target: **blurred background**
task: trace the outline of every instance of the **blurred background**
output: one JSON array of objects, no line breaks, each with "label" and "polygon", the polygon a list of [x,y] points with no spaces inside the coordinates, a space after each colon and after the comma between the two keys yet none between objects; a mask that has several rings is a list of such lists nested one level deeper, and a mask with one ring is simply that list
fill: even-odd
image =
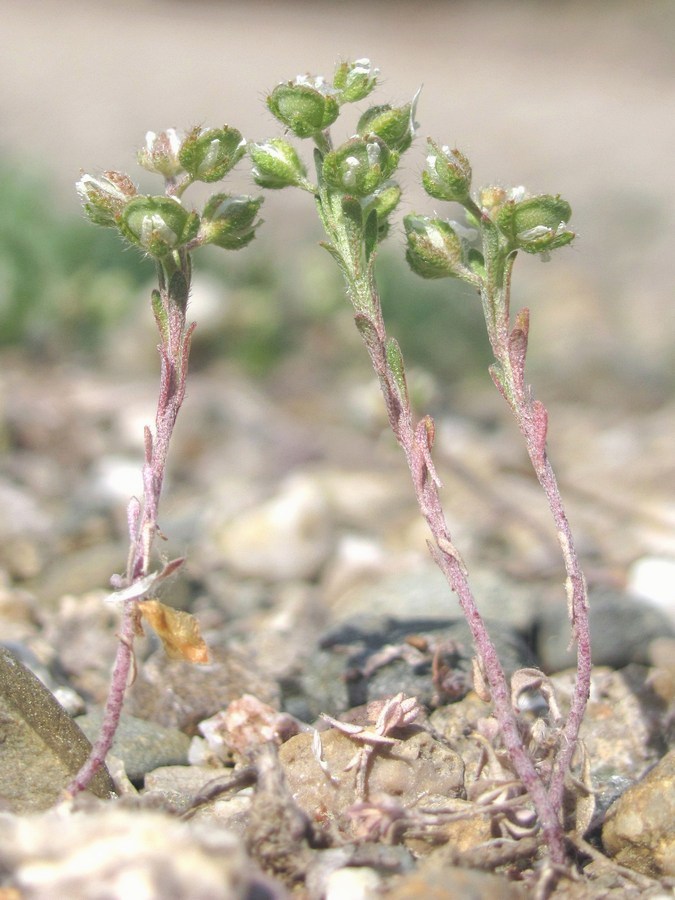
[{"label": "blurred background", "polygon": [[[594,530],[613,529],[593,546],[599,561],[624,568],[646,554],[673,555],[672,450],[675,318],[673,311],[675,208],[675,4],[670,0],[636,2],[518,0],[506,2],[351,2],[209,2],[197,0],[46,0],[23,4],[0,0],[0,393],[3,449],[58,448],[50,418],[63,403],[63,421],[88,409],[84,387],[137,376],[153,383],[157,363],[147,298],[153,268],[107,232],[83,221],[73,186],[81,171],[125,170],[148,191],[157,191],[134,163],[146,131],[229,123],[253,141],[279,133],[263,102],[267,89],[302,72],[331,75],[336,61],[367,56],[381,69],[381,85],[371,102],[403,104],[422,86],[417,114],[420,138],[405,157],[401,178],[407,189],[400,211],[451,215],[417,185],[427,135],[464,151],[473,164],[475,184],[525,185],[532,192],[559,193],[571,202],[578,241],[545,264],[535,257],[518,260],[513,304],[532,307],[530,375],[552,415],[551,441],[579,508],[603,508]],[[348,411],[351,386],[372,381],[330,260],[316,245],[321,236],[310,199],[299,191],[267,193],[259,239],[241,253],[200,253],[193,306],[198,325],[193,370],[215,391],[224,365],[279,404],[290,402],[301,419],[324,415],[369,433],[367,388]],[[403,346],[422,405],[440,416],[461,415],[487,426],[506,418],[485,371],[489,362],[478,305],[450,282],[424,283],[405,269],[400,228],[395,230],[379,260],[382,294],[390,330]],[[243,162],[227,180],[226,190],[257,193]],[[88,466],[106,440],[100,428],[84,461]],[[337,138],[349,136],[348,108],[337,125]],[[75,452],[66,440],[58,460],[62,469]],[[10,481],[29,480],[14,463]],[[336,374],[345,379],[344,394],[335,388]]]}]

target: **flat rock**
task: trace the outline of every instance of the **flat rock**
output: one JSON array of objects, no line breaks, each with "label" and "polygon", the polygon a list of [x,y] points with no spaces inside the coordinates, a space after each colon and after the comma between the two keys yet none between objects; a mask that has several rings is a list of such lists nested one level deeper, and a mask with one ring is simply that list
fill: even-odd
[{"label": "flat rock", "polygon": [[[392,798],[407,810],[421,804],[426,807],[447,804],[448,798],[460,796],[464,786],[464,767],[461,757],[445,744],[423,730],[409,729],[395,745],[377,748],[371,757],[367,770],[366,789],[368,798],[385,796]],[[335,728],[321,733],[321,753],[325,772],[314,754],[312,736],[305,733],[293,737],[279,748],[279,758],[284,770],[289,789],[300,808],[314,821],[332,820],[349,833],[349,826],[344,817],[346,810],[359,800],[356,787],[357,767],[347,768],[361,745]]]},{"label": "flat rock", "polygon": [[[0,647],[0,797],[11,810],[17,813],[44,810],[58,801],[70,781],[88,757],[92,747],[83,733],[38,678],[8,650]],[[91,782],[89,790],[101,798],[109,798],[114,792],[114,785],[106,769],[101,769]]]}]

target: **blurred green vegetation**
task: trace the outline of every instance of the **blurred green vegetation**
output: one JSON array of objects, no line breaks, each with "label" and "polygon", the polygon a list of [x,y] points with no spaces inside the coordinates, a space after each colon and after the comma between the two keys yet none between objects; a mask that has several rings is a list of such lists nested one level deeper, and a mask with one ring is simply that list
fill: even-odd
[{"label": "blurred green vegetation", "polygon": [[123,252],[120,242],[113,234],[92,226],[82,218],[63,219],[50,203],[49,183],[0,161],[0,328],[0,347],[21,346],[26,353],[63,357],[73,353],[96,352],[107,330],[123,317],[138,287],[147,277],[137,258]]},{"label": "blurred green vegetation", "polygon": [[[137,323],[139,298],[148,293],[154,276],[152,263],[124,245],[113,230],[96,227],[83,217],[61,215],[51,203],[48,184],[0,160],[0,348],[18,347],[26,356],[96,365],[114,333]],[[327,255],[312,241],[279,254],[274,235],[267,235],[240,253],[226,253],[209,248],[199,255],[195,272],[195,317],[202,317],[197,295],[198,276],[205,276],[215,294],[196,333],[193,362],[200,367],[215,359],[228,358],[253,376],[268,376],[290,353],[312,353],[331,369],[349,366],[353,360],[354,343],[343,339],[353,331],[339,273]],[[394,235],[382,250],[377,266],[384,311],[390,333],[398,338],[409,366],[426,370],[443,382],[458,379],[469,373],[484,372],[490,359],[478,299],[457,281],[427,282],[412,275],[404,261],[401,235]]]}]

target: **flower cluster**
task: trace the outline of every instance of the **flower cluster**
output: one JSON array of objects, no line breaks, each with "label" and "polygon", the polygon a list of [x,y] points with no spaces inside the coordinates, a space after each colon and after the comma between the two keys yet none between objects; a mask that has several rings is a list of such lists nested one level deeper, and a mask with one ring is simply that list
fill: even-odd
[{"label": "flower cluster", "polygon": [[473,243],[480,233],[490,231],[495,239],[492,243],[503,259],[518,250],[546,257],[549,252],[572,242],[575,235],[567,226],[572,213],[569,204],[558,196],[544,195],[529,196],[522,186],[509,190],[496,186],[482,188],[475,201],[471,196],[472,172],[469,161],[461,151],[441,146],[429,138],[422,183],[426,192],[435,199],[459,203],[465,211],[469,228],[451,220],[414,215],[407,216],[404,221],[407,238],[407,259],[413,271],[425,278],[457,277],[475,286],[485,274],[485,254],[474,248]]},{"label": "flower cluster", "polygon": [[165,179],[165,193],[160,195],[142,195],[128,176],[120,172],[108,171],[98,178],[83,173],[76,186],[87,215],[96,224],[117,228],[125,239],[158,260],[166,259],[171,253],[181,250],[190,251],[203,244],[211,244],[228,249],[237,249],[251,242],[259,223],[256,218],[263,199],[240,195],[216,194],[209,199],[201,212],[189,210],[183,205],[182,196],[187,187],[194,182],[213,183],[222,180],[246,153],[246,142],[238,130],[229,126],[213,129],[195,128],[185,135],[172,128],[160,133],[147,132],[145,145],[138,153],[138,162],[146,170]]}]

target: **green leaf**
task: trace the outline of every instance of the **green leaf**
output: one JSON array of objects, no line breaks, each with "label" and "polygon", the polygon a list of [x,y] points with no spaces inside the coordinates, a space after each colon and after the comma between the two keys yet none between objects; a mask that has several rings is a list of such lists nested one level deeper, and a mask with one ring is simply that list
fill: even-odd
[{"label": "green leaf", "polygon": [[369,350],[375,350],[381,345],[375,324],[369,316],[362,312],[357,312],[354,317],[355,324],[361,334],[366,345]]},{"label": "green leaf", "polygon": [[151,298],[152,309],[162,342],[165,346],[169,341],[169,325],[168,312],[164,307],[159,290],[153,289]]},{"label": "green leaf", "polygon": [[408,406],[408,392],[403,359],[400,348],[397,341],[393,338],[388,338],[386,345],[386,356],[389,370],[394,379],[402,404]]},{"label": "green leaf", "polygon": [[184,312],[187,308],[189,289],[186,279],[181,271],[177,270],[171,275],[169,283],[169,295],[171,300]]},{"label": "green leaf", "polygon": [[364,240],[365,258],[368,263],[377,245],[379,236],[378,215],[376,210],[372,209],[368,215],[366,221],[363,231]]}]

